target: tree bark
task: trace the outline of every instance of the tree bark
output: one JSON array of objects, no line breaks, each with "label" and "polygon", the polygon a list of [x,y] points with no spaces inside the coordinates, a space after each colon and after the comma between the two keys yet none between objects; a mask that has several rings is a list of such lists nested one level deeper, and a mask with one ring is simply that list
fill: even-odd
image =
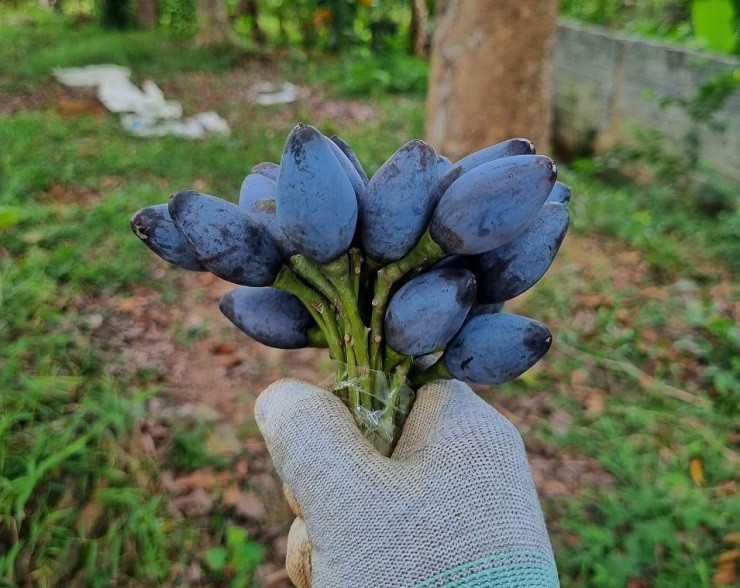
[{"label": "tree bark", "polygon": [[224,0],[198,0],[198,12],[199,26],[196,38],[196,43],[203,45],[213,44],[214,45],[235,43],[236,39],[235,35],[228,20]]},{"label": "tree bark", "polygon": [[428,12],[425,0],[411,0],[411,23],[409,32],[411,49],[418,57],[426,57],[428,49],[428,33],[427,29],[428,17]]},{"label": "tree bark", "polygon": [[147,29],[155,28],[158,23],[158,8],[156,0],[138,0],[137,5],[137,13],[136,15],[137,23],[140,28]]},{"label": "tree bark", "polygon": [[260,28],[258,20],[259,14],[259,10],[257,0],[240,0],[237,6],[237,16],[249,16],[251,21],[250,25],[252,38],[259,47],[267,41],[264,31]]},{"label": "tree bark", "polygon": [[511,137],[527,137],[544,152],[548,149],[551,136],[554,65],[558,0],[439,0],[436,12],[436,24],[432,42],[431,72],[427,103],[426,137],[429,142],[440,152],[455,160],[471,152]]}]

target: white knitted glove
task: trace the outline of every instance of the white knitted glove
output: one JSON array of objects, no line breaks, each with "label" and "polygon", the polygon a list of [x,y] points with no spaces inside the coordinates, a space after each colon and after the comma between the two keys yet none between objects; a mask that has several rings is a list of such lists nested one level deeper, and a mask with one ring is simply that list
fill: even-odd
[{"label": "white knitted glove", "polygon": [[254,413],[280,476],[292,492],[301,515],[291,528],[287,566],[292,580],[301,588],[372,588],[509,587],[555,587],[559,585],[551,547],[521,437],[512,424],[460,381],[438,381],[421,388],[392,458],[383,457],[363,438],[346,407],[330,392],[298,381],[286,380],[272,385],[260,395]]}]

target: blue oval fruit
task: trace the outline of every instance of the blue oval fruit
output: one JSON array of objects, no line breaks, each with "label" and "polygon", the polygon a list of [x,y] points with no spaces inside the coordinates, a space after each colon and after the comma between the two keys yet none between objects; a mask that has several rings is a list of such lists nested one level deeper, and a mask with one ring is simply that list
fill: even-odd
[{"label": "blue oval fruit", "polygon": [[566,234],[569,223],[569,214],[567,205],[549,201],[544,204],[533,223],[523,232],[512,240],[499,247],[474,258],[473,268],[478,280],[478,298],[480,302],[489,303],[503,302],[521,294],[533,286],[546,272],[552,263]]},{"label": "blue oval fruit", "polygon": [[572,191],[570,187],[563,183],[557,180],[548,198],[548,202],[555,202],[565,204],[569,203],[571,196]]},{"label": "blue oval fruit", "polygon": [[477,316],[485,314],[493,314],[502,312],[504,307],[504,303],[502,302],[500,303],[482,304],[478,303],[473,306],[469,312],[467,320],[469,320]]},{"label": "blue oval fruit", "polygon": [[453,164],[448,157],[441,155],[437,155],[437,166],[436,164],[437,174],[438,178],[441,178],[448,172],[453,168]]},{"label": "blue oval fruit", "polygon": [[253,202],[247,209],[251,216],[258,221],[261,225],[265,227],[274,240],[283,258],[288,259],[293,255],[298,253],[296,246],[286,237],[279,223],[277,212],[275,199],[264,199]]},{"label": "blue oval fruit", "polygon": [[530,368],[546,354],[550,347],[552,339],[549,329],[544,325],[529,318],[510,314],[495,313],[476,316],[466,323],[447,347],[442,359],[448,371],[453,377],[469,383],[490,385],[503,383],[517,377]]},{"label": "blue oval fruit", "polygon": [[312,317],[297,297],[287,292],[269,287],[245,287],[234,289],[224,294],[220,300],[219,307],[223,314],[235,325],[256,341],[272,347],[283,349],[293,349],[307,346],[309,341],[309,330],[314,324]]},{"label": "blue oval fruit", "polygon": [[361,176],[356,168],[340,147],[333,141],[327,137],[325,137],[326,142],[333,152],[352,185],[356,195],[358,198],[364,193],[366,182]]},{"label": "blue oval fruit", "polygon": [[347,251],[352,241],[357,223],[357,201],[353,187],[339,162],[323,136],[313,127],[306,125],[297,125],[290,133],[283,152],[277,195],[277,209],[279,222],[286,236],[303,255],[319,263],[328,263]]},{"label": "blue oval fruit", "polygon": [[427,354],[440,349],[452,338],[462,325],[475,299],[476,283],[474,275],[465,269],[448,268],[429,272],[411,280],[399,289],[389,302],[385,318],[385,331],[388,344],[397,352],[411,356]]},{"label": "blue oval fruit", "polygon": [[276,182],[277,182],[279,176],[280,168],[278,164],[271,162],[262,162],[255,165],[251,170],[251,174],[257,174],[262,175]]},{"label": "blue oval fruit", "polygon": [[[240,194],[239,206],[245,209],[261,224],[266,228],[275,241],[283,257],[287,259],[298,252],[297,248],[285,235],[279,222],[276,203],[277,189],[277,183],[269,178],[258,173],[251,173],[243,182]],[[258,164],[255,168],[267,164]]]},{"label": "blue oval fruit", "polygon": [[153,252],[166,261],[184,269],[194,271],[206,271],[205,267],[200,263],[195,253],[176,229],[172,220],[166,203],[141,209],[133,215],[130,222],[133,231]]},{"label": "blue oval fruit", "polygon": [[400,259],[412,249],[428,225],[435,204],[436,156],[431,147],[422,141],[416,140],[405,144],[383,164],[370,180],[364,194],[360,199],[360,231],[363,247],[374,260],[386,263]]},{"label": "blue oval fruit", "polygon": [[277,182],[264,175],[257,173],[250,173],[244,180],[241,186],[239,198],[239,206],[249,209],[253,203],[260,200],[275,199],[277,192]]},{"label": "blue oval fruit", "polygon": [[453,183],[443,196],[434,212],[430,225],[431,236],[447,254],[473,255],[491,250],[513,239],[531,223],[547,198],[556,180],[556,168],[551,159],[538,155],[521,155],[501,159],[483,164],[466,173]]},{"label": "blue oval fruit", "polygon": [[461,268],[471,270],[472,260],[475,258],[471,256],[455,255],[450,255],[435,263],[430,269],[433,270],[447,268]]},{"label": "blue oval fruit", "polygon": [[281,266],[281,258],[274,241],[265,228],[240,207],[221,199],[195,191],[183,191],[174,195],[169,201],[169,211],[175,227],[195,253],[201,264],[218,277],[239,284],[255,286],[265,286],[273,282]]},{"label": "blue oval fruit", "polygon": [[368,182],[368,177],[359,159],[354,152],[349,144],[341,138],[333,134],[330,138],[341,150],[344,153],[355,168],[365,184]]},{"label": "blue oval fruit", "polygon": [[451,169],[446,172],[440,179],[439,184],[439,190],[442,195],[460,176],[483,164],[506,157],[521,155],[534,154],[535,152],[534,144],[527,139],[521,138],[513,138],[477,151],[464,157],[451,166]]}]

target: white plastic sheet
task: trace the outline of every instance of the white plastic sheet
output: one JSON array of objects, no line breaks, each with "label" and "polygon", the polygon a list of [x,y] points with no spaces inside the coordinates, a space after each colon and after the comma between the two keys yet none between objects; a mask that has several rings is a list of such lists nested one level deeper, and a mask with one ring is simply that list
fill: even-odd
[{"label": "white plastic sheet", "polygon": [[144,137],[171,135],[194,139],[216,134],[228,134],[230,130],[227,121],[213,111],[206,111],[184,119],[180,102],[165,99],[162,91],[152,80],[145,80],[140,89],[130,81],[130,69],[112,64],[99,64],[74,68],[55,68],[52,73],[58,81],[67,87],[95,87],[97,97],[110,112],[121,114],[121,122],[124,129],[134,135]]}]

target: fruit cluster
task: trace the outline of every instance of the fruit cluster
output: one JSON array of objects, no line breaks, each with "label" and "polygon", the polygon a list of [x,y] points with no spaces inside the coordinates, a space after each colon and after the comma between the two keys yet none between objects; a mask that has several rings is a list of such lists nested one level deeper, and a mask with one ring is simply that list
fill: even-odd
[{"label": "fruit cluster", "polygon": [[[469,155],[454,164],[419,139],[403,145],[369,179],[349,145],[338,137],[327,138],[311,126],[300,124],[290,132],[279,164],[258,163],[242,184],[238,205],[194,190],[174,194],[168,203],[142,209],[131,220],[133,230],[158,256],[184,269],[209,272],[241,286],[222,296],[220,309],[236,326],[261,343],[278,348],[326,347],[339,366],[337,391],[365,430],[401,426],[410,406],[398,392],[407,380],[415,388],[432,379],[453,377],[474,384],[498,384],[516,377],[534,365],[549,349],[552,335],[543,324],[528,318],[502,312],[503,303],[527,290],[543,276],[555,257],[568,227],[570,188],[557,181],[555,165],[549,158],[536,154],[530,140],[511,139]],[[379,393],[369,374],[380,372],[390,375],[386,393]]]}]

